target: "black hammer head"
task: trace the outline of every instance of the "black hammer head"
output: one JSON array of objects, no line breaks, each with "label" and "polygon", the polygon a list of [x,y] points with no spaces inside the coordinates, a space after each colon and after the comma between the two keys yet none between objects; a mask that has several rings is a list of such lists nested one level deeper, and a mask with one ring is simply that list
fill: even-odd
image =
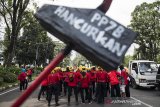
[{"label": "black hammer head", "polygon": [[126,28],[112,19],[108,17],[103,13],[100,11],[96,9],[83,9],[66,7],[62,6],[48,5],[44,5],[35,15],[36,17],[39,21],[42,26],[49,32],[67,44],[71,44],[75,47],[72,48],[77,51],[83,55],[94,63],[103,67],[104,69],[109,70],[116,69],[117,67],[121,62],[125,54],[129,47],[132,43],[136,36],[136,33]]}]

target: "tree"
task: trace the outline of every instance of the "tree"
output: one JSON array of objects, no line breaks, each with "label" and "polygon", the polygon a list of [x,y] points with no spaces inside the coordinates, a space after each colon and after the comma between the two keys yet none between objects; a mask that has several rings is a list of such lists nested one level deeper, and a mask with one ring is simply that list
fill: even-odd
[{"label": "tree", "polygon": [[87,65],[87,67],[94,65],[96,64],[94,64],[85,57],[82,55],[78,53],[77,54],[73,61],[73,65],[78,66],[83,65],[83,66]]},{"label": "tree", "polygon": [[128,67],[130,59],[131,60],[133,60],[133,56],[127,55],[126,55],[123,62],[124,66]]},{"label": "tree", "polygon": [[[56,56],[61,50],[65,48],[66,45],[63,43],[59,41],[54,41],[55,45],[54,52],[54,57],[56,57]],[[70,64],[71,59],[70,58],[70,54],[68,55],[64,58],[62,62],[60,62],[58,66],[63,67],[69,66]]]},{"label": "tree", "polygon": [[51,60],[53,58],[53,54],[55,45],[51,39],[47,36],[47,32],[42,28],[38,22],[34,17],[33,14],[33,12],[29,11],[24,12],[26,13],[24,17],[25,21],[22,22],[26,24],[25,25],[23,28],[23,34],[18,40],[16,47],[16,59],[19,64],[33,64],[36,60],[36,64],[41,65],[41,64],[45,65],[47,59]]},{"label": "tree", "polygon": [[13,58],[14,56],[15,45],[17,41],[18,36],[21,29],[24,25],[23,23],[22,23],[24,19],[23,18],[23,17],[25,13],[25,11],[28,5],[30,0],[0,0],[0,14],[4,20],[6,25],[6,29],[4,30],[6,30],[5,45],[6,48],[5,49],[4,56],[5,60],[5,64],[8,66],[10,66]]},{"label": "tree", "polygon": [[157,56],[160,52],[160,29],[160,20],[159,22],[160,16],[160,1],[158,1],[150,4],[144,3],[139,6],[138,5],[132,13],[132,18],[130,27],[136,32],[138,33],[138,36],[134,43],[136,43],[140,46],[138,50],[137,51],[137,55],[139,55],[140,53],[141,59],[146,59],[153,60],[157,61]]}]

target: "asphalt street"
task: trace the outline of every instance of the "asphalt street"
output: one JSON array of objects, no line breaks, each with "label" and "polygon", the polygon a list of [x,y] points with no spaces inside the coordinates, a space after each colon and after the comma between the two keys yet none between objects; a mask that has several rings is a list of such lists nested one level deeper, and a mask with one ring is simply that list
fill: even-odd
[{"label": "asphalt street", "polygon": [[[76,105],[75,103],[74,96],[72,96],[71,103],[71,104],[69,107],[104,107],[135,107],[159,107],[160,105],[160,92],[157,91],[153,89],[142,88],[138,89],[134,89],[130,88],[131,94],[131,98],[129,99],[113,99],[109,98],[109,97],[105,99],[105,104],[98,104],[95,102],[94,102],[91,104],[81,104],[81,100],[79,96],[79,105]],[[0,107],[10,107],[13,102],[19,97],[22,92],[19,91],[19,87],[17,87],[1,92],[0,95]],[[43,96],[42,97],[40,101],[37,100],[37,96],[39,91],[39,87],[26,101],[22,106],[23,107],[47,107],[47,102]],[[60,97],[60,102],[59,100],[60,106],[58,107],[68,107],[67,102],[67,97],[63,96],[64,97]],[[51,107],[53,106],[53,107],[55,106],[54,97],[51,104]]]}]

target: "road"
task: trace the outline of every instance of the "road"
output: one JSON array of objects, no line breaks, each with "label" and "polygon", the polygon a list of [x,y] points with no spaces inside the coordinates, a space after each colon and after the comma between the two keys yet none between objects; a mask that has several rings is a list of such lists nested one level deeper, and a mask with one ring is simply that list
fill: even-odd
[{"label": "road", "polygon": [[[100,104],[102,105],[97,104],[94,102],[91,104],[83,104],[79,103],[79,106],[75,105],[74,100],[74,98],[72,98],[70,107],[90,107],[125,107],[159,107],[160,103],[160,92],[155,91],[157,90],[142,88],[138,89],[134,89],[130,88],[131,94],[131,98],[129,99],[125,99],[121,100],[117,99],[111,100],[111,98],[106,98],[105,100],[105,104]],[[10,89],[0,93],[0,107],[10,107],[13,102],[19,97],[22,92],[20,92],[18,87],[14,87],[16,88]],[[47,107],[47,102],[43,96],[40,101],[37,100],[37,95],[39,91],[39,87],[27,100],[22,106],[23,107]],[[65,97],[60,97],[60,106],[58,107],[68,107],[67,102],[67,98]],[[53,100],[50,106],[55,106],[54,99]],[[79,102],[81,102],[81,99],[79,99]]]}]

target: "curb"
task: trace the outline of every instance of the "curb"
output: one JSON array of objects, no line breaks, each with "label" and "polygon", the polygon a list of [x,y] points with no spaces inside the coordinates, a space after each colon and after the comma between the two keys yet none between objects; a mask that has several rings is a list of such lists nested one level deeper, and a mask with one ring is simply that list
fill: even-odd
[{"label": "curb", "polygon": [[[19,83],[14,83],[16,84],[5,86],[7,87],[0,87],[0,92],[5,91],[7,89],[9,89],[15,87],[19,85]],[[31,80],[34,81],[36,79]]]},{"label": "curb", "polygon": [[16,84],[5,86],[7,87],[0,87],[0,92],[7,90],[5,89],[10,89],[11,88],[19,85],[19,83],[14,83]]}]

